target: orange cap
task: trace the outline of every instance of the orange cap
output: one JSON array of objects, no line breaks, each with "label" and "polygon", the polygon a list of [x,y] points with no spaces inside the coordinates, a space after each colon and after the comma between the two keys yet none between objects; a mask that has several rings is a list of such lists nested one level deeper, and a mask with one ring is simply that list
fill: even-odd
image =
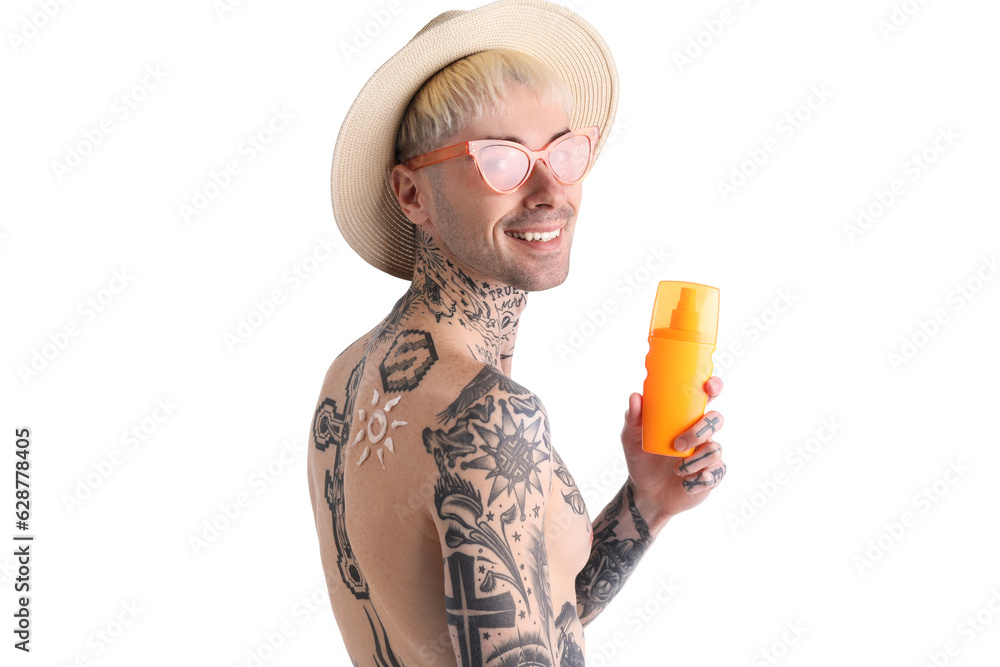
[{"label": "orange cap", "polygon": [[716,344],[719,306],[719,289],[714,287],[695,283],[676,281],[660,281],[657,291],[650,326],[650,336],[711,344]]}]

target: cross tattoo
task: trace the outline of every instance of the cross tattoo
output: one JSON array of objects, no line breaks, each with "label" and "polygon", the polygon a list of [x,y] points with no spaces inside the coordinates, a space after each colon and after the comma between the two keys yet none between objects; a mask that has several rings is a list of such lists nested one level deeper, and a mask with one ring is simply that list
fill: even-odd
[{"label": "cross tattoo", "polygon": [[704,426],[695,433],[695,435],[700,437],[707,429],[711,428],[712,433],[716,432],[715,424],[719,421],[717,417],[709,418],[705,417],[706,425]]},{"label": "cross tattoo", "polygon": [[479,628],[509,628],[515,625],[515,606],[510,591],[489,597],[476,597],[474,574],[474,557],[457,552],[448,557],[448,564],[452,590],[452,596],[446,596],[446,611],[447,623],[457,628],[463,667],[481,666],[483,662]]}]

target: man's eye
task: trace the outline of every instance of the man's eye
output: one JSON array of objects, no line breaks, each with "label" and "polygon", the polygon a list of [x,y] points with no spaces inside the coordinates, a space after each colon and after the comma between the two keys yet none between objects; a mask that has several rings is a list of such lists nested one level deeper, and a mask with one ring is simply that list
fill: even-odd
[{"label": "man's eye", "polygon": [[567,162],[572,159],[571,151],[563,150],[557,150],[559,151],[554,151],[550,154],[551,160],[554,163],[563,164]]}]

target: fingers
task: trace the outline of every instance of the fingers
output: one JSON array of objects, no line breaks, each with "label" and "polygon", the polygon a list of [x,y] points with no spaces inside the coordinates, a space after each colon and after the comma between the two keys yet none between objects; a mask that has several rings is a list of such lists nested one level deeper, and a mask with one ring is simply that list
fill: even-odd
[{"label": "fingers", "polygon": [[690,457],[680,460],[675,466],[675,473],[679,475],[685,476],[700,472],[707,468],[718,465],[721,461],[721,456],[722,448],[720,443],[711,440],[699,447],[698,447]]},{"label": "fingers", "polygon": [[680,453],[688,450],[711,439],[715,432],[719,430],[724,423],[722,416],[718,411],[708,411],[690,428],[685,431],[675,438],[673,448]]},{"label": "fingers", "polygon": [[687,492],[692,494],[699,493],[713,488],[721,482],[725,475],[726,471],[726,467],[725,463],[721,462],[719,464],[690,477],[682,480],[682,485]]},{"label": "fingers", "polygon": [[712,376],[705,382],[704,389],[708,395],[707,401],[710,402],[719,395],[724,385],[720,377]]},{"label": "fingers", "polygon": [[699,493],[718,485],[725,476],[727,468],[721,457],[722,448],[720,444],[710,440],[695,451],[692,456],[679,462],[675,468],[675,473],[684,477],[681,484],[688,493]]}]

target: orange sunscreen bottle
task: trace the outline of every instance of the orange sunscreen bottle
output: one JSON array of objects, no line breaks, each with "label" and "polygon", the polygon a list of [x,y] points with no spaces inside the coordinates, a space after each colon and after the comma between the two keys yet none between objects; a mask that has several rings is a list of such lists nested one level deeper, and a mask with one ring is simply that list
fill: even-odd
[{"label": "orange sunscreen bottle", "polygon": [[650,348],[645,360],[647,374],[643,387],[642,418],[642,444],[644,451],[667,456],[688,457],[695,451],[693,447],[684,452],[677,452],[673,447],[674,439],[697,422],[704,414],[708,396],[703,387],[712,373],[712,354],[715,348],[718,322],[719,289],[701,284],[675,281],[660,281],[650,324],[649,343]]}]

